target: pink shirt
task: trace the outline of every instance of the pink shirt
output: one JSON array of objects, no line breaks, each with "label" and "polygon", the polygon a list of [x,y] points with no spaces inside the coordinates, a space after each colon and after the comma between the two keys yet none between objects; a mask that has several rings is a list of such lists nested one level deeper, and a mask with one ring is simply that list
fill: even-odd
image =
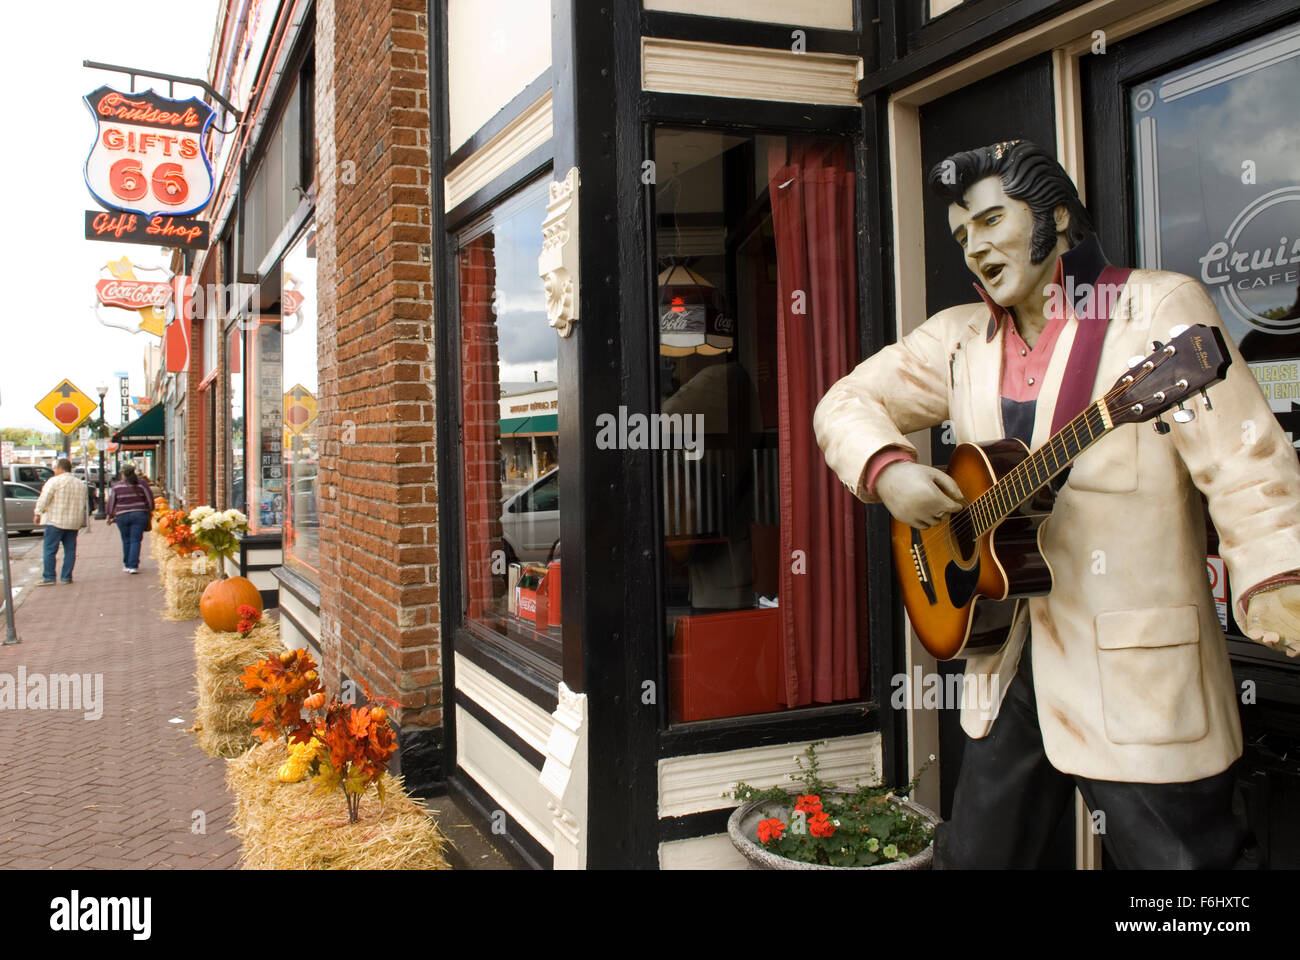
[{"label": "pink shirt", "polygon": [[[990,310],[997,323],[1005,326],[1000,393],[1002,398],[1022,403],[1036,401],[1041,390],[1042,380],[1051,361],[1055,346],[1067,321],[1073,314],[1072,305],[1066,304],[1066,310],[1052,317],[1041,332],[1033,348],[1029,348],[1020,335],[1009,311],[994,302],[977,283],[975,288]],[[876,453],[868,462],[866,470],[866,489],[873,493],[876,480],[885,467],[895,462],[916,460],[912,453],[897,447],[888,447]],[[1058,259],[1056,283],[1061,284],[1062,265]]]}]

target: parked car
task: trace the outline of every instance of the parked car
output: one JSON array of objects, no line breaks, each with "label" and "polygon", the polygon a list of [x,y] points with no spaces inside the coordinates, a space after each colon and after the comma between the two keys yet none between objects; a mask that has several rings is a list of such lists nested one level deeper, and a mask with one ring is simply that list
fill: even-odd
[{"label": "parked car", "polygon": [[31,532],[42,532],[44,527],[36,522],[35,507],[40,494],[39,489],[26,484],[7,482],[4,486],[4,490],[7,533]]},{"label": "parked car", "polygon": [[9,463],[3,466],[3,481],[24,484],[35,487],[39,491],[47,480],[53,476],[53,470],[47,466]]},{"label": "parked car", "polygon": [[501,520],[508,562],[519,561],[546,561],[551,558],[560,538],[559,471],[556,467],[504,502]]}]

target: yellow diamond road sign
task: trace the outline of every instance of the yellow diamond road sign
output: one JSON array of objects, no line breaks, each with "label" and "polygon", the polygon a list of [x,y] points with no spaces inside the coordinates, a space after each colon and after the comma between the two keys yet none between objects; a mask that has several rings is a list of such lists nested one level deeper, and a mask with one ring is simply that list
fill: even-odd
[{"label": "yellow diamond road sign", "polygon": [[65,379],[36,404],[36,410],[52,422],[65,434],[70,434],[98,407],[97,403]]},{"label": "yellow diamond road sign", "polygon": [[315,421],[318,413],[318,405],[315,396],[300,384],[296,385],[284,394],[284,408],[283,421],[285,430],[294,435],[299,435]]}]

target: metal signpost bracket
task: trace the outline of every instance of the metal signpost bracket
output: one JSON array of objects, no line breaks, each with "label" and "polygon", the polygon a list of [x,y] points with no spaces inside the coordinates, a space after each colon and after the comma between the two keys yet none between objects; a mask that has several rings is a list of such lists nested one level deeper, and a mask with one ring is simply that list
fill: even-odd
[{"label": "metal signpost bracket", "polygon": [[177,83],[199,87],[224,107],[228,115],[232,115],[236,124],[228,130],[217,127],[217,131],[226,135],[233,133],[242,119],[242,114],[231,102],[218,92],[204,79],[192,78],[142,69],[87,60],[83,60],[83,67],[125,74],[130,77],[132,94],[135,92],[136,77],[140,76],[167,81],[169,85],[169,97],[174,99],[174,87]]}]

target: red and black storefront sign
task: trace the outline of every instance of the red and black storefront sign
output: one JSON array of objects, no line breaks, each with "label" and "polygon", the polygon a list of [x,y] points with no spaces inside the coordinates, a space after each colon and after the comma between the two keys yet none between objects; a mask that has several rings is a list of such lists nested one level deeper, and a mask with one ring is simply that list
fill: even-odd
[{"label": "red and black storefront sign", "polygon": [[101,240],[144,244],[187,249],[205,249],[209,246],[210,224],[204,220],[158,215],[146,217],[141,214],[121,211],[90,210],[85,212],[85,238],[89,240]]},{"label": "red and black storefront sign", "polygon": [[198,98],[175,100],[150,91],[128,94],[103,85],[84,98],[96,124],[95,140],[85,162],[85,181],[93,197],[107,212],[87,211],[85,238],[187,248],[207,247],[208,223],[191,218],[207,205],[216,184],[205,141],[214,119],[214,109]]}]

